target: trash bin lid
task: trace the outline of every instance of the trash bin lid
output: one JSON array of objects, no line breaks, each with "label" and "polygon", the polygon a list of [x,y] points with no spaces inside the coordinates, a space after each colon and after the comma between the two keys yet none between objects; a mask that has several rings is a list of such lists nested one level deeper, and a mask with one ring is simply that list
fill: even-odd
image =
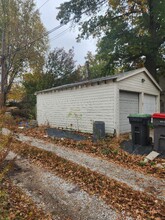
[{"label": "trash bin lid", "polygon": [[165,113],[154,113],[152,116],[152,118],[156,118],[165,119]]},{"label": "trash bin lid", "polygon": [[137,117],[140,118],[138,117],[143,118],[150,118],[152,116],[149,114],[129,114],[128,118],[129,117]]}]

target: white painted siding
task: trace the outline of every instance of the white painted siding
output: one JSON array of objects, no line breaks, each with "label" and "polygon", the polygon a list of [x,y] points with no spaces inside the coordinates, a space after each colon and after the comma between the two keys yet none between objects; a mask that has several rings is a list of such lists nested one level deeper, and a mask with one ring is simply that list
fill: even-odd
[{"label": "white painted siding", "polygon": [[37,96],[37,118],[39,125],[44,124],[48,124],[51,126],[67,128],[72,128],[78,130],[89,132],[93,132],[93,121],[105,121],[105,128],[107,133],[114,133],[114,91],[115,93],[113,81],[106,84],[103,83],[99,85],[86,86],[59,91],[53,91],[45,93],[39,93]]},{"label": "white painted siding", "polygon": [[[154,95],[159,95],[160,93],[160,92],[155,86],[153,83],[146,74],[142,72],[134,76],[128,78],[124,80],[118,82],[118,87],[120,90],[124,90],[129,91],[143,93]],[[146,81],[142,82],[142,80],[143,79]]]}]

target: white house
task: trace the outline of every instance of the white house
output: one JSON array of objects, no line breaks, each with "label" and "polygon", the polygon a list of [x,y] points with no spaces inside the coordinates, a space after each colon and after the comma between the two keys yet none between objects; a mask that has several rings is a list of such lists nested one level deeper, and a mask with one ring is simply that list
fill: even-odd
[{"label": "white house", "polygon": [[93,132],[93,121],[105,121],[105,129],[106,133],[114,133],[118,134],[123,133],[130,132],[131,127],[127,115],[134,113],[147,113],[151,114],[160,111],[160,93],[161,89],[157,83],[145,67],[139,69],[115,75],[99,78],[61,86],[37,92],[37,118],[39,125],[49,124],[52,127],[58,127],[78,130],[91,133]]}]

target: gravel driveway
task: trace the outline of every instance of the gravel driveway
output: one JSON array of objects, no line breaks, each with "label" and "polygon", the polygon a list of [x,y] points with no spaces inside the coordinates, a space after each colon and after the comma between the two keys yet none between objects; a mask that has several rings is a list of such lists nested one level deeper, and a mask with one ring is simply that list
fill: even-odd
[{"label": "gravel driveway", "polygon": [[156,197],[165,201],[165,180],[156,178],[148,175],[145,175],[141,173],[134,170],[128,169],[125,168],[115,163],[113,163],[97,157],[94,157],[86,153],[80,152],[76,150],[71,149],[64,147],[58,146],[54,144],[46,142],[45,141],[26,136],[22,134],[18,134],[17,137],[18,140],[44,150],[53,152],[57,155],[85,167],[89,168],[90,170],[98,172],[108,177],[116,180],[120,182],[125,183],[129,186],[136,190],[142,191],[153,195],[153,193]]},{"label": "gravel driveway", "polygon": [[[16,186],[20,187],[24,192],[32,198],[39,207],[43,208],[46,212],[50,212],[55,220],[116,220],[123,219],[121,215],[107,205],[100,199],[95,196],[91,196],[82,190],[76,185],[68,182],[67,181],[52,174],[41,168],[34,165],[27,160],[22,158],[18,156],[15,161],[15,165],[13,170],[9,175],[12,180]],[[10,152],[7,158],[9,160],[15,157],[17,155],[11,152]],[[130,220],[133,218],[127,217],[126,220]]]}]

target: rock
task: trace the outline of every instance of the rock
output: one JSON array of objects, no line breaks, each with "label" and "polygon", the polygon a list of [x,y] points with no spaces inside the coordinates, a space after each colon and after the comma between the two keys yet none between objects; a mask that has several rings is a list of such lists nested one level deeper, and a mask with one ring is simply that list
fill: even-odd
[{"label": "rock", "polygon": [[161,164],[156,164],[155,167],[159,168],[163,168],[165,167]]},{"label": "rock", "polygon": [[5,115],[12,117],[12,116],[11,112],[5,112]]},{"label": "rock", "polygon": [[159,163],[155,165],[155,167],[159,168],[163,168],[161,169],[165,168],[165,163]]},{"label": "rock", "polygon": [[159,154],[158,152],[154,151],[150,152],[145,158],[145,160],[150,160],[151,161],[155,159]]},{"label": "rock", "polygon": [[11,135],[13,133],[8,129],[6,128],[2,128],[2,135]]},{"label": "rock", "polygon": [[[13,160],[16,156],[18,160],[17,154],[15,154],[15,153],[10,151],[6,157],[6,160]],[[19,155],[19,157],[20,157],[20,156]]]}]

